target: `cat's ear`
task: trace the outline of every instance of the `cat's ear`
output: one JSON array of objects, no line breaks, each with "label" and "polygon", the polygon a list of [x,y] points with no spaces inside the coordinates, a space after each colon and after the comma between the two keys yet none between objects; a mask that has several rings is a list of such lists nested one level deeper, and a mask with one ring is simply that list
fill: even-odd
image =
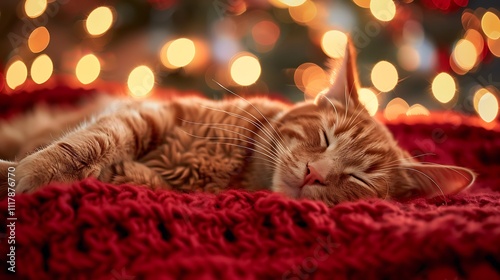
[{"label": "cat's ear", "polygon": [[401,194],[401,198],[422,197],[430,198],[432,197],[453,194],[455,194],[466,189],[472,185],[476,177],[475,173],[469,169],[461,167],[448,165],[426,164],[412,162],[403,165],[403,169],[407,171],[412,180],[412,184],[405,189],[405,193]]},{"label": "cat's ear", "polygon": [[346,45],[339,47],[340,53],[339,58],[333,58],[329,61],[330,73],[330,79],[331,87],[322,93],[329,98],[338,100],[344,104],[351,104],[357,106],[359,102],[358,95],[359,84],[356,63],[356,56],[354,47],[349,36],[346,33],[346,42],[339,42],[340,45]]}]

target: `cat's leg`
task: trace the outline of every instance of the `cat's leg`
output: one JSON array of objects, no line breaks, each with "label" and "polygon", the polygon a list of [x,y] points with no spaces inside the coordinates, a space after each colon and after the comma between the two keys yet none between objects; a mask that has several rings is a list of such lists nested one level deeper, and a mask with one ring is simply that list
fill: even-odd
[{"label": "cat's leg", "polygon": [[68,134],[44,149],[30,155],[23,159],[17,167],[17,192],[30,192],[50,182],[70,182],[89,177],[98,177],[103,168],[118,162],[137,158],[161,142],[166,131],[172,128],[174,123],[173,110],[169,110],[168,104],[131,103],[125,103],[114,106],[114,113],[106,114]]},{"label": "cat's leg", "polygon": [[114,184],[126,184],[143,186],[154,189],[171,189],[171,187],[164,181],[160,175],[143,164],[135,161],[124,161],[110,165],[103,169],[98,179],[101,181]]}]

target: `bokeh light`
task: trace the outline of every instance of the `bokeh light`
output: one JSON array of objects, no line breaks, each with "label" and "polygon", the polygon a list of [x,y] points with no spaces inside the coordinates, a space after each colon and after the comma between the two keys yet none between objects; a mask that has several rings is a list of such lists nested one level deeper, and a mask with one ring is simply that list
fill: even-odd
[{"label": "bokeh light", "polygon": [[481,25],[482,29],[486,36],[490,38],[495,40],[500,38],[500,20],[497,15],[496,15],[490,11],[487,11],[483,16],[481,20]]},{"label": "bokeh light", "polygon": [[25,64],[25,63],[20,60],[16,60],[9,66],[6,72],[6,82],[8,87],[12,89],[15,89],[26,81],[27,77],[27,68]]},{"label": "bokeh light", "polygon": [[368,88],[361,88],[358,92],[358,97],[360,102],[366,109],[371,116],[373,116],[377,113],[379,105],[378,101],[377,96],[374,91]]},{"label": "bokeh light", "polygon": [[294,75],[294,80],[295,84],[299,89],[305,93],[307,97],[311,97],[313,98],[319,93],[327,89],[330,85],[328,76],[322,68],[317,65],[313,63],[305,63],[296,68]]},{"label": "bokeh light", "polygon": [[133,97],[144,97],[148,95],[154,87],[155,82],[155,78],[154,74],[150,68],[144,65],[142,65],[133,69],[129,75],[127,83],[129,90],[129,94]]},{"label": "bokeh light", "polygon": [[457,43],[453,51],[452,56],[453,60],[459,68],[460,67],[463,71],[468,71],[472,69],[477,61],[478,54],[476,48],[473,43],[465,39],[460,39]]},{"label": "bokeh light", "polygon": [[480,99],[478,103],[478,113],[481,118],[486,122],[491,122],[496,119],[497,115],[498,115],[499,107],[497,98],[491,93],[490,92],[486,92]]},{"label": "bokeh light", "polygon": [[439,102],[443,103],[447,103],[451,101],[455,95],[456,90],[456,86],[455,81],[452,76],[445,72],[441,72],[433,79],[432,86],[432,92],[434,96]]},{"label": "bokeh light", "polygon": [[83,84],[89,84],[96,80],[100,73],[101,67],[99,60],[94,54],[89,54],[82,57],[77,64],[75,71],[76,76],[79,81]]},{"label": "bokeh light", "polygon": [[393,120],[397,119],[400,115],[405,115],[409,109],[409,107],[408,103],[404,100],[398,97],[399,98],[395,98],[388,103],[384,112],[384,117],[388,120]]},{"label": "bokeh light", "polygon": [[290,7],[294,7],[299,6],[305,3],[307,1],[305,0],[280,0],[278,1],[285,5]]},{"label": "bokeh light", "polygon": [[33,62],[31,66],[31,72],[30,70],[32,80],[37,84],[42,84],[46,82],[51,76],[53,72],[53,65],[52,61],[49,56],[45,55],[47,54],[43,54],[39,56],[33,61]]},{"label": "bokeh light", "polygon": [[394,17],[396,13],[396,7],[393,1],[394,0],[371,0],[370,3],[370,10],[373,16],[377,19],[384,22],[391,21]]},{"label": "bokeh light", "polygon": [[469,41],[475,46],[477,54],[481,54],[484,48],[484,41],[483,37],[477,30],[473,29],[468,29],[464,36],[464,37],[465,40]]},{"label": "bokeh light", "polygon": [[237,55],[235,59],[234,57],[230,66],[230,71],[231,77],[233,81],[242,86],[248,86],[256,82],[260,76],[261,72],[261,67],[259,62],[257,58],[252,55],[247,54],[243,55]]},{"label": "bokeh light", "polygon": [[476,111],[477,112],[479,111],[478,107],[479,101],[486,93],[489,93],[489,90],[485,88],[480,88],[474,93],[473,98],[473,104],[474,108]]},{"label": "bokeh light", "polygon": [[487,44],[489,49],[491,53],[497,57],[500,57],[500,38],[495,40],[491,39],[492,38],[487,38]]},{"label": "bokeh light", "polygon": [[43,14],[47,7],[47,0],[26,0],[24,7],[25,12],[27,16],[31,18],[35,18]]},{"label": "bokeh light", "polygon": [[113,13],[110,8],[105,6],[101,6],[93,10],[89,15],[85,23],[86,28],[88,33],[93,36],[99,36],[103,34],[109,30],[113,22]]},{"label": "bokeh light", "polygon": [[422,105],[420,104],[415,104],[411,106],[406,113],[407,116],[415,116],[419,115],[424,116],[428,116],[430,115],[430,111]]},{"label": "bokeh light", "polygon": [[280,35],[280,30],[277,24],[269,20],[263,20],[254,25],[251,31],[254,41],[260,45],[268,47],[272,47],[277,41]]},{"label": "bokeh light", "polygon": [[30,50],[34,53],[39,53],[46,49],[50,41],[50,34],[46,27],[41,26],[32,31],[28,39],[28,46]]},{"label": "bokeh light", "polygon": [[191,40],[186,38],[180,38],[169,42],[165,44],[160,52],[160,59],[163,65],[168,68],[173,69],[184,67],[191,63],[195,57],[196,51],[195,43]]},{"label": "bokeh light", "polygon": [[394,89],[397,84],[399,78],[398,73],[394,65],[389,62],[385,61],[379,61],[373,68],[371,72],[371,79],[374,86],[380,91],[384,92],[388,92]]},{"label": "bokeh light", "polygon": [[362,8],[370,8],[370,2],[372,1],[368,0],[353,0],[353,2],[357,5]]},{"label": "bokeh light", "polygon": [[329,30],[322,36],[321,45],[322,50],[331,58],[340,58],[344,57],[345,52],[348,38],[346,34],[337,30]]},{"label": "bokeh light", "polygon": [[307,1],[301,5],[289,8],[289,13],[293,20],[298,23],[301,24],[306,24],[314,20],[318,13],[316,4],[311,1]]},{"label": "bokeh light", "polygon": [[397,56],[399,64],[403,68],[408,71],[413,71],[417,70],[420,65],[420,55],[417,49],[415,49],[412,45],[408,44],[405,44],[399,48]]}]

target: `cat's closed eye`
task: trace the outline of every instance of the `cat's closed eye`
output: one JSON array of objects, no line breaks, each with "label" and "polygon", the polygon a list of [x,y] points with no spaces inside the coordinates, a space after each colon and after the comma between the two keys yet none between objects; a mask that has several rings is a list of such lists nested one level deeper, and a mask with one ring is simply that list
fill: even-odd
[{"label": "cat's closed eye", "polygon": [[323,128],[322,130],[322,134],[326,149],[327,148],[330,146],[330,143],[326,132]]},{"label": "cat's closed eye", "polygon": [[356,180],[357,181],[364,184],[364,185],[369,186],[369,184],[360,176],[356,174],[352,173],[350,173],[349,176],[350,176]]}]

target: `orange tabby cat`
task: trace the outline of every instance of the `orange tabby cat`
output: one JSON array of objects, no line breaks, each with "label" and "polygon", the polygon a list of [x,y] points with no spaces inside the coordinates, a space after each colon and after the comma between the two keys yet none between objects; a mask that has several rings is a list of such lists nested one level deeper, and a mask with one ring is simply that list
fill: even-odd
[{"label": "orange tabby cat", "polygon": [[[12,160],[17,155],[18,162],[16,168],[17,192],[31,192],[51,182],[70,182],[89,177],[96,177],[103,181],[118,184],[127,183],[155,188],[195,191],[219,192],[229,187],[238,187],[250,190],[270,189],[294,198],[306,198],[320,200],[330,205],[349,200],[372,197],[400,199],[419,195],[428,197],[459,192],[472,184],[475,176],[470,170],[459,167],[418,163],[399,147],[387,129],[371,117],[360,103],[357,96],[358,84],[352,48],[348,47],[343,58],[333,62],[332,87],[312,101],[289,105],[263,98],[244,99],[240,98],[223,101],[214,101],[198,98],[182,98],[164,102],[150,101],[116,101],[93,120],[80,125],[50,144],[48,135],[59,135],[63,127],[72,127],[90,111],[74,112],[57,121],[58,130],[48,128],[31,140],[35,132],[18,133],[14,140],[7,124],[0,127],[0,141],[6,144],[0,148],[0,155]],[[0,161],[1,173],[15,163]],[[46,146],[26,156],[26,152],[41,144]],[[28,127],[41,127],[35,122]],[[4,183],[5,174],[0,174]]]}]

